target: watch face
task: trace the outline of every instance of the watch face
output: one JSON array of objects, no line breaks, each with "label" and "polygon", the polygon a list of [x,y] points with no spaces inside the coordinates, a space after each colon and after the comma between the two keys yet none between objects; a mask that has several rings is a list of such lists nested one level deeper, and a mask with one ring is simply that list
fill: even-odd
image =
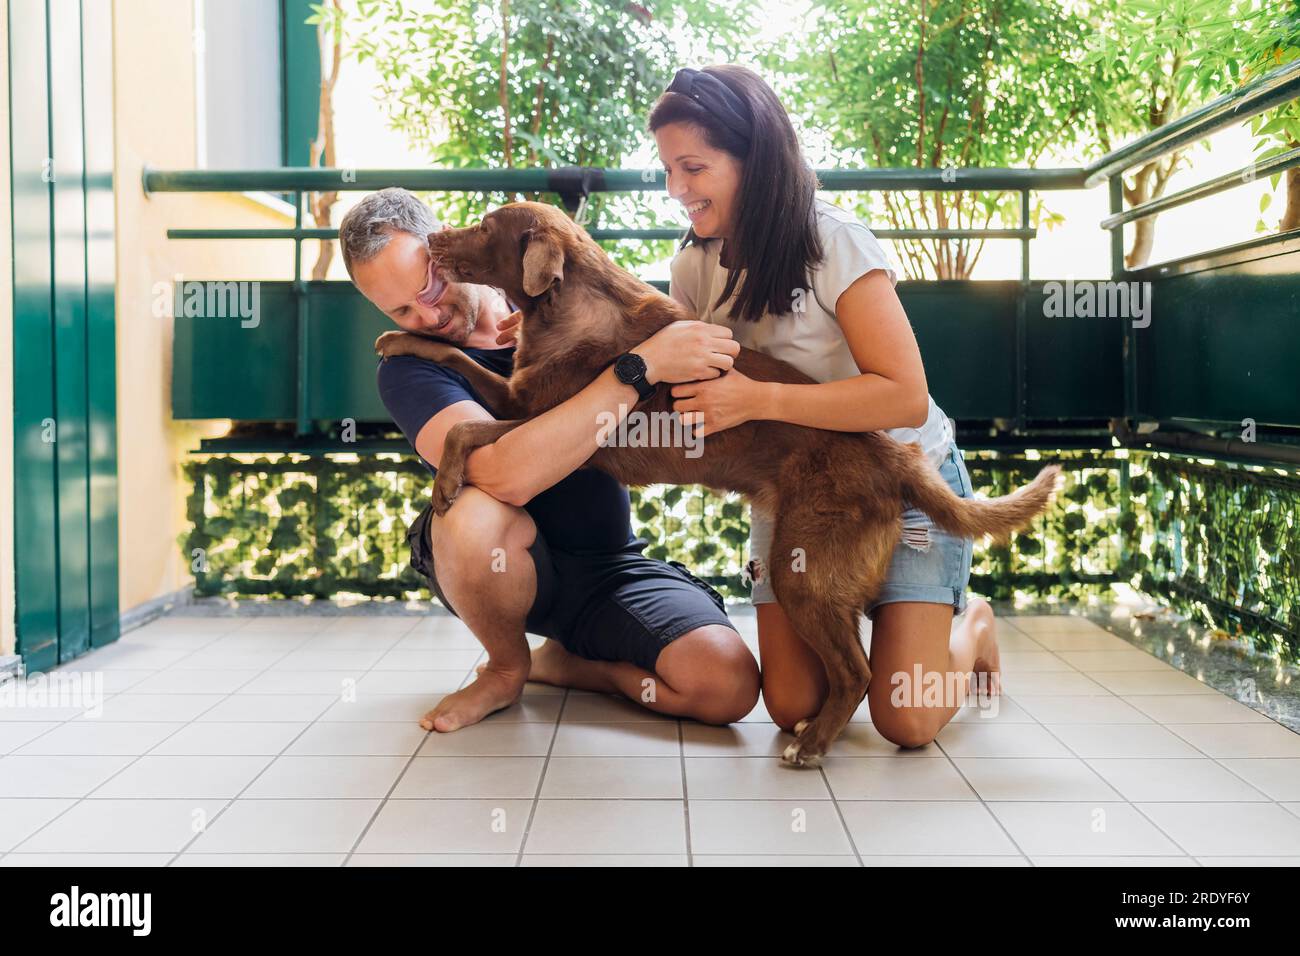
[{"label": "watch face", "polygon": [[625,384],[630,384],[644,376],[646,369],[644,360],[634,353],[626,353],[620,356],[615,365],[616,376]]}]

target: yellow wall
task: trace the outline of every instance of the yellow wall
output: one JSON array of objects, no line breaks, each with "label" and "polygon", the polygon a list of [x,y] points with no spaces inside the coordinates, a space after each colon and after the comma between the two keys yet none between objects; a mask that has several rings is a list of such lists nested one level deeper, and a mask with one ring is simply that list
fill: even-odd
[{"label": "yellow wall", "polygon": [[186,587],[193,580],[177,542],[184,527],[185,482],[179,466],[201,437],[222,433],[227,423],[177,423],[170,414],[172,320],[153,316],[153,286],[180,273],[189,278],[284,280],[292,277],[292,243],[276,241],[242,242],[167,240],[168,227],[247,227],[291,225],[293,221],[245,196],[213,194],[144,194],[140,184],[144,164],[161,169],[188,169],[196,167],[193,4],[174,0],[120,0],[114,4],[117,270],[118,468],[119,479],[120,601],[123,611]]}]

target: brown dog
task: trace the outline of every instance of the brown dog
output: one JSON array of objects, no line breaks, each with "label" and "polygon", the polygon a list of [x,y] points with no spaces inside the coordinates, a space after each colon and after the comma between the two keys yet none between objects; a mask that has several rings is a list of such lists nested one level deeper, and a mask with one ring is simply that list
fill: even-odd
[{"label": "brown dog", "polygon": [[[601,447],[588,462],[626,484],[697,484],[745,495],[755,510],[775,517],[772,556],[802,554],[804,567],[783,559],[771,561],[771,583],[780,603],[801,636],[820,656],[829,680],[829,696],[818,715],[800,723],[783,759],[797,767],[816,762],[843,728],[865,695],[871,671],[857,632],[861,613],[880,587],[900,534],[904,501],[922,510],[942,529],[961,536],[1005,538],[1045,509],[1053,493],[1059,466],[1045,467],[1029,485],[1008,496],[989,500],[964,499],[954,494],[918,446],[901,444],[880,432],[844,433],[761,420],[709,435],[691,458],[684,447]],[[621,355],[672,321],[694,318],[677,303],[613,264],[597,243],[553,205],[516,202],[489,213],[479,225],[429,235],[435,265],[449,280],[498,286],[522,309],[512,374],[508,380],[491,373],[453,346],[406,332],[388,332],[375,343],[380,355],[414,354],[457,369],[504,421],[458,423],[447,435],[432,495],[434,512],[445,514],[462,486],[467,453],[576,394]],[[814,381],[788,364],[754,350],[742,349],[734,364],[741,373],[756,380],[801,383]],[[635,408],[643,413],[672,413],[669,387],[664,384]]]}]

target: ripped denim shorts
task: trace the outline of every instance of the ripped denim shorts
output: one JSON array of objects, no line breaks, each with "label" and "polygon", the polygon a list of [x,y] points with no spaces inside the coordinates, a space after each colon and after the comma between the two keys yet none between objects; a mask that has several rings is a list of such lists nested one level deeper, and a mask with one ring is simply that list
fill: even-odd
[{"label": "ripped denim shorts", "polygon": [[[973,539],[954,536],[936,527],[928,516],[907,504],[903,513],[903,536],[895,548],[881,592],[866,610],[868,617],[882,603],[921,602],[951,605],[958,614],[965,609],[973,546]],[[746,575],[752,582],[751,603],[776,603],[768,573],[773,524],[769,519],[751,512],[751,525]],[[941,475],[958,496],[972,498],[971,482],[961,452],[953,441],[940,469]]]}]

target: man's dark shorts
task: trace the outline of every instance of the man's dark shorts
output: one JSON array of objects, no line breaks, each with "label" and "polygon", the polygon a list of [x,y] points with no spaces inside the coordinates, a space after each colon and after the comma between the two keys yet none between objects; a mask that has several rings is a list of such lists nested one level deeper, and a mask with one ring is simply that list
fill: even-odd
[{"label": "man's dark shorts", "polygon": [[[675,639],[696,628],[716,624],[733,629],[720,594],[677,562],[663,562],[642,555],[646,542],[639,539],[620,551],[582,554],[550,548],[539,531],[529,550],[537,570],[537,595],[526,619],[526,632],[557,640],[570,652],[590,660],[631,662],[653,672],[659,653]],[[427,505],[408,529],[407,540],[411,550],[411,566],[428,579],[432,591],[452,614],[457,613],[438,586],[426,531],[433,512]]]}]

